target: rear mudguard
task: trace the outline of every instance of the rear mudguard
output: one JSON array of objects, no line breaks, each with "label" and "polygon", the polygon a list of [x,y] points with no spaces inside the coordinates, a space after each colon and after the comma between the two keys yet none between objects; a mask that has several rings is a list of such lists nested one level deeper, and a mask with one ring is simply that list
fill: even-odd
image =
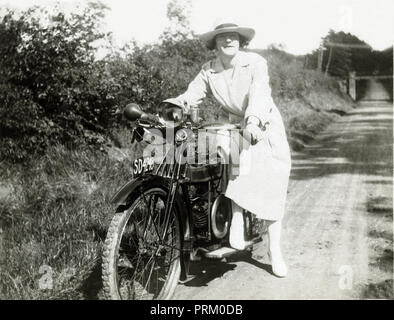
[{"label": "rear mudguard", "polygon": [[[182,269],[181,274],[181,280],[183,280],[187,277],[190,257],[190,253],[192,246],[192,231],[190,223],[190,205],[187,196],[184,195],[185,189],[179,186],[175,197],[175,201],[180,209],[178,218],[180,222],[181,242],[181,265]],[[120,206],[127,205],[127,198],[134,192],[138,192],[138,188],[145,183],[155,184],[163,187],[168,190],[170,182],[169,178],[165,178],[151,174],[147,174],[133,179],[122,186],[110,200],[111,203]]]}]

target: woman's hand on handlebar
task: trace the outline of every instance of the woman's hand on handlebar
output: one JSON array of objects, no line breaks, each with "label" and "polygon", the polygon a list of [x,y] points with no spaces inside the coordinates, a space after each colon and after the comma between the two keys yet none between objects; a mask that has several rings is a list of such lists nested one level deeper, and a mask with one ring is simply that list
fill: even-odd
[{"label": "woman's hand on handlebar", "polygon": [[246,127],[246,131],[251,135],[252,144],[254,144],[263,139],[264,135],[263,131],[261,129],[257,124],[253,123],[248,123]]}]

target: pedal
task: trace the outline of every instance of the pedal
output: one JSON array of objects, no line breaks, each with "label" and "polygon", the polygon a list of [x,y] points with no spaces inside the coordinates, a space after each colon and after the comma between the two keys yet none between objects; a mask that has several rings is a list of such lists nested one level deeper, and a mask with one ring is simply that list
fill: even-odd
[{"label": "pedal", "polygon": [[250,240],[251,241],[246,241],[246,245],[244,249],[243,250],[239,250],[229,247],[222,247],[212,251],[204,252],[204,257],[212,259],[219,259],[227,257],[237,252],[238,252],[250,249],[253,245],[261,241],[262,241],[262,237],[259,235]]}]

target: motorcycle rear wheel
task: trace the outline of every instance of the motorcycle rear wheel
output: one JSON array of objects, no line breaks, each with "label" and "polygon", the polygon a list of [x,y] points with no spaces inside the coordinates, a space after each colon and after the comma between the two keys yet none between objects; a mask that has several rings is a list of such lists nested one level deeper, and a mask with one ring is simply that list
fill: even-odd
[{"label": "motorcycle rear wheel", "polygon": [[168,230],[164,235],[164,214],[168,191],[163,187],[151,185],[147,185],[133,194],[129,198],[128,205],[117,212],[111,222],[104,245],[102,265],[102,275],[105,298],[117,300],[140,300],[169,299],[173,294],[179,280],[181,271],[180,262],[180,231],[177,208],[175,202],[169,216]]}]

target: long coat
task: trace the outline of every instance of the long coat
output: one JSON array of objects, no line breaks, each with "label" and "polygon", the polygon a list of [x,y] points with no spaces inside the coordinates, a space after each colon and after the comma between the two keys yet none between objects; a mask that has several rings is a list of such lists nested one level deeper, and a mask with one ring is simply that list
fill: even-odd
[{"label": "long coat", "polygon": [[[269,220],[277,220],[283,217],[291,164],[290,151],[281,115],[272,98],[266,60],[256,53],[239,51],[236,56],[234,68],[231,75],[226,72],[219,58],[214,59],[204,64],[200,72],[189,85],[187,91],[175,99],[180,103],[192,105],[198,105],[207,94],[212,94],[228,113],[230,122],[241,122],[245,124],[248,117],[252,116],[258,118],[262,124],[268,123],[265,137],[255,145],[244,148],[240,151],[239,174],[231,175],[225,194],[229,198],[236,202],[241,207],[253,213],[259,218]],[[225,138],[220,140],[226,145]]]}]

